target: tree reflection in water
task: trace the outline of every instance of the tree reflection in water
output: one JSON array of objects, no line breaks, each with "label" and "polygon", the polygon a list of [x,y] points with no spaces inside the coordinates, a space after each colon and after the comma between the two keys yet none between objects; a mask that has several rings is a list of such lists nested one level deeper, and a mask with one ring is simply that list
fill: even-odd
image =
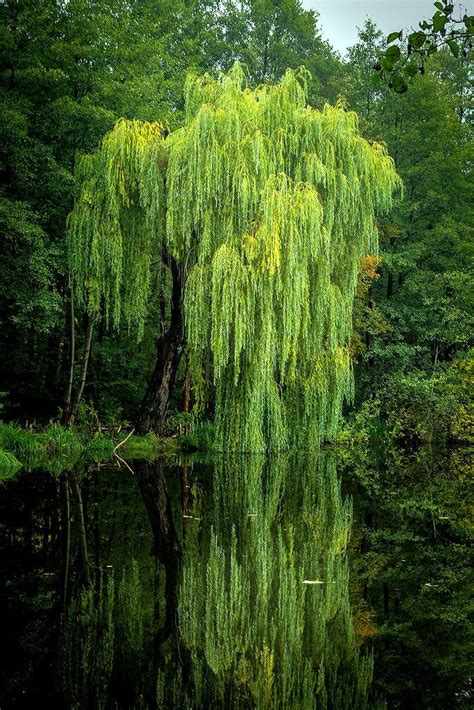
[{"label": "tree reflection in water", "polygon": [[179,595],[179,626],[183,641],[192,653],[192,686],[187,691],[194,707],[207,707],[212,703],[225,707],[338,708],[368,708],[372,669],[372,658],[360,653],[355,642],[349,598],[349,577],[346,551],[351,525],[351,502],[342,498],[333,458],[324,454],[317,460],[278,456],[270,460],[256,457],[217,461],[215,465],[212,512],[206,512],[197,497],[185,540],[181,588]]},{"label": "tree reflection in water", "polygon": [[189,486],[186,467],[181,470],[181,501],[173,506],[168,490],[163,461],[133,465],[153,535],[153,554],[166,571],[160,595],[153,597],[140,575],[137,563],[129,559],[122,574],[96,571],[94,589],[81,588],[73,597],[62,633],[60,669],[63,689],[69,707],[107,707],[113,697],[121,707],[206,707],[365,708],[371,706],[372,657],[357,648],[349,599],[347,548],[352,519],[351,502],[342,498],[333,458],[325,453],[317,459],[285,456],[220,459],[214,462],[211,495],[207,496],[197,482]]}]

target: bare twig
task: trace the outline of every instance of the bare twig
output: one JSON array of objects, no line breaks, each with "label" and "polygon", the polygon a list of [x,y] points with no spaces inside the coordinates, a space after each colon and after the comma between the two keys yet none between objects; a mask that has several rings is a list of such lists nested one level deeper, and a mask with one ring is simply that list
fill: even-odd
[{"label": "bare twig", "polygon": [[122,458],[114,451],[114,455],[118,460],[119,462],[123,463],[132,475],[135,475],[135,472],[133,470],[126,461]]},{"label": "bare twig", "polygon": [[135,429],[134,427],[133,427],[129,434],[126,437],[126,438],[116,445],[113,451],[114,454],[116,454],[116,451],[122,446],[123,446],[133,433],[134,433]]}]

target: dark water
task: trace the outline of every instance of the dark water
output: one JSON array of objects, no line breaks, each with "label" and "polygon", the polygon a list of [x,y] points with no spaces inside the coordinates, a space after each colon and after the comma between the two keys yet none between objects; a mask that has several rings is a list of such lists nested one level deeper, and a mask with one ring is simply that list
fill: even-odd
[{"label": "dark water", "polygon": [[250,457],[199,462],[190,459],[130,462],[130,468],[109,466],[71,470],[59,476],[43,471],[21,472],[0,486],[0,600],[2,661],[0,675],[0,708],[183,708],[472,708],[473,637],[469,614],[472,609],[472,498],[469,483],[471,459],[467,450],[441,454],[426,451],[410,456],[392,455],[382,462],[373,455],[337,455],[329,451],[317,456]]}]

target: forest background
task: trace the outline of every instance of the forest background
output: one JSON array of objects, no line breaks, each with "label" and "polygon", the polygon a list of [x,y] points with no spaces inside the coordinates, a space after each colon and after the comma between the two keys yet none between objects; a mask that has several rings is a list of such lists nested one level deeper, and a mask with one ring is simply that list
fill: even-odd
[{"label": "forest background", "polygon": [[[404,441],[450,439],[472,442],[472,424],[474,293],[472,275],[472,76],[468,58],[456,57],[447,49],[429,57],[424,71],[411,79],[408,92],[399,94],[374,76],[374,67],[386,45],[386,38],[370,19],[359,31],[359,38],[343,58],[321,37],[317,14],[303,8],[299,0],[247,0],[243,2],[125,0],[8,1],[1,4],[0,67],[0,228],[1,239],[0,320],[0,417],[9,420],[46,422],[61,415],[69,368],[69,299],[66,224],[76,191],[74,168],[78,154],[92,151],[120,117],[163,121],[172,129],[180,125],[184,110],[183,87],[187,72],[226,72],[237,59],[245,65],[250,84],[279,81],[287,67],[305,66],[311,73],[310,102],[315,107],[340,101],[359,114],[361,132],[370,140],[385,142],[404,183],[404,194],[379,224],[380,253],[363,259],[354,314],[353,354],[356,380],[355,404],[346,413],[352,432],[382,428]],[[156,357],[155,346],[166,309],[157,297],[151,306],[142,343],[126,331],[110,332],[101,319],[92,344],[89,372],[78,421],[133,422]],[[168,417],[170,433],[191,415],[186,385],[186,364],[183,358]],[[78,348],[84,336],[84,323],[76,316]]]}]

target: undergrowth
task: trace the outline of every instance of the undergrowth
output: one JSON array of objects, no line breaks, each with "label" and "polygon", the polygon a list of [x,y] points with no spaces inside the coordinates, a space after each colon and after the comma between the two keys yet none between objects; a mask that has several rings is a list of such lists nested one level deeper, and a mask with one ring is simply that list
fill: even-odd
[{"label": "undergrowth", "polygon": [[0,483],[14,475],[21,467],[21,464],[15,456],[11,453],[7,451],[0,450]]},{"label": "undergrowth", "polygon": [[[99,432],[92,433],[82,428],[65,428],[58,424],[52,424],[40,431],[24,429],[14,424],[0,423],[0,481],[3,476],[7,477],[24,465],[27,468],[42,468],[58,473],[73,466],[80,461],[102,462],[113,461],[114,451],[122,436],[118,438],[109,433]],[[158,456],[176,455],[180,448],[179,440],[175,438],[165,438],[161,439],[153,434],[144,436],[132,435],[117,451],[118,455],[126,460],[139,459],[153,460]]]}]

